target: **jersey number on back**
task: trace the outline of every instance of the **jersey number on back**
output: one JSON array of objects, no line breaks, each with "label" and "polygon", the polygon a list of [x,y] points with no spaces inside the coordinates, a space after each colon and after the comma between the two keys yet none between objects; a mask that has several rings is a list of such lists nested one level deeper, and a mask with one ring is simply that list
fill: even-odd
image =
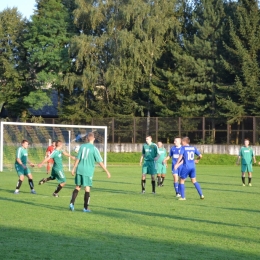
[{"label": "jersey number on back", "polygon": [[187,152],[188,156],[188,160],[194,160],[194,152]]}]

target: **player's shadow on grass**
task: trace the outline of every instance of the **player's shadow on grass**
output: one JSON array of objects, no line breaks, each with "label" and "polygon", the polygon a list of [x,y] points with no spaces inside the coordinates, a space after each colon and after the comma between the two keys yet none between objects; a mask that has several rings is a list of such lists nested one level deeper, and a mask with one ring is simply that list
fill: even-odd
[{"label": "player's shadow on grass", "polygon": [[205,207],[212,208],[212,207],[221,209],[226,210],[241,211],[249,212],[260,213],[260,210],[251,209],[241,208],[230,208],[222,207],[218,207],[203,205],[195,205],[201,207]]},{"label": "player's shadow on grass", "polygon": [[[117,213],[112,213],[113,211],[117,212],[121,212],[130,213],[136,215],[150,216],[155,216],[165,218],[175,219],[184,221],[189,221],[201,223],[205,223],[210,224],[227,226],[234,227],[239,227],[243,228],[246,226],[242,225],[234,224],[216,221],[207,220],[181,216],[172,214],[164,214],[153,212],[148,212],[132,210],[127,209],[117,208],[108,207],[107,209],[111,210],[107,214],[107,215],[115,217],[119,217],[117,215]],[[254,227],[252,226],[251,228],[259,229],[260,231],[260,227]]]},{"label": "player's shadow on grass", "polygon": [[252,253],[244,252],[239,248],[232,250],[227,247],[221,248],[210,244],[204,245],[189,239],[185,241],[172,238],[167,239],[155,236],[151,237],[140,237],[135,230],[130,234],[120,234],[114,231],[106,230],[101,231],[96,228],[79,228],[74,225],[68,225],[64,234],[60,230],[58,234],[54,232],[50,232],[47,230],[53,230],[53,222],[45,225],[46,230],[35,230],[23,228],[5,227],[1,229],[2,236],[5,240],[4,246],[1,247],[1,258],[4,259],[72,259],[76,260],[89,259],[105,259],[109,260],[120,259],[162,259],[166,260],[179,259],[234,259],[238,260],[247,259],[259,259],[255,249]]},{"label": "player's shadow on grass", "polygon": [[[13,198],[14,199],[8,198],[6,198],[0,197],[0,201],[7,201],[14,202],[20,204],[24,204],[33,206],[42,208],[48,208],[53,210],[62,211],[69,211],[68,208],[57,206],[53,206],[49,204],[42,204],[37,201],[35,202],[30,201],[26,200],[26,201],[21,199],[17,199]],[[56,199],[56,200],[59,198],[55,198],[53,197],[52,199]],[[33,195],[31,196],[37,196],[35,195],[31,194]],[[20,196],[18,195],[13,195],[16,196]],[[51,199],[51,197],[49,198]]]}]

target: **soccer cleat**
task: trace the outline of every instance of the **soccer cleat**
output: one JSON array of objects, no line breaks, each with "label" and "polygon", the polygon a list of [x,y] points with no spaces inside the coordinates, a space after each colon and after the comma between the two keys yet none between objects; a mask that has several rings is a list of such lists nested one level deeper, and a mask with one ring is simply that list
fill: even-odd
[{"label": "soccer cleat", "polygon": [[15,189],[14,194],[19,194],[19,189],[18,191],[16,190]]},{"label": "soccer cleat", "polygon": [[244,182],[242,185],[243,186],[245,186]]},{"label": "soccer cleat", "polygon": [[140,194],[145,194],[145,190],[144,190],[140,192],[142,193]]},{"label": "soccer cleat", "polygon": [[152,194],[156,194],[156,192],[152,192]]},{"label": "soccer cleat", "polygon": [[204,199],[204,195],[201,195],[200,198],[201,199],[203,200]]},{"label": "soccer cleat", "polygon": [[32,194],[36,194],[36,192],[33,188],[31,191]]},{"label": "soccer cleat", "polygon": [[74,205],[71,203],[70,202],[69,209],[72,211],[74,211]]},{"label": "soccer cleat", "polygon": [[40,180],[38,184],[41,185],[45,183],[47,179],[46,178],[42,178],[44,179]]},{"label": "soccer cleat", "polygon": [[83,212],[87,213],[91,212],[91,210],[83,208]]},{"label": "soccer cleat", "polygon": [[182,196],[180,194],[176,194],[176,197],[179,198]]},{"label": "soccer cleat", "polygon": [[251,182],[250,184],[249,182],[248,186],[252,186]]},{"label": "soccer cleat", "polygon": [[59,197],[60,196],[56,193],[53,193],[54,198],[55,197]]},{"label": "soccer cleat", "polygon": [[181,201],[183,201],[187,199],[185,198],[180,197],[180,198],[177,199]]}]

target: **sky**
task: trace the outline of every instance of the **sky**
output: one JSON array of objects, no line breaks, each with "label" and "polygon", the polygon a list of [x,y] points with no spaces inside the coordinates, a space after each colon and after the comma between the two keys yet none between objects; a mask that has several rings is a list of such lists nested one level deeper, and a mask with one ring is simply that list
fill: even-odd
[{"label": "sky", "polygon": [[35,0],[0,0],[0,12],[7,8],[7,7],[11,8],[13,7],[17,7],[19,12],[28,19],[29,19],[32,14],[33,16],[33,11],[35,3]]}]

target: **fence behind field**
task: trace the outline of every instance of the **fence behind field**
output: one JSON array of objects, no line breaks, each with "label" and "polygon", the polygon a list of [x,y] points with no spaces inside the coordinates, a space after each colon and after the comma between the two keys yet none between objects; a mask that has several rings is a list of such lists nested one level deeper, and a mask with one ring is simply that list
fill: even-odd
[{"label": "fence behind field", "polygon": [[[244,138],[250,138],[251,144],[258,145],[260,142],[260,117],[244,117],[234,123],[230,124],[226,118],[216,118],[202,117],[192,118],[170,117],[166,118],[158,117],[126,117],[122,118],[113,117],[109,118],[93,118],[89,120],[80,122],[80,125],[91,125],[108,126],[108,143],[113,144],[118,144],[129,143],[134,144],[143,143],[147,134],[150,134],[155,142],[159,140],[166,144],[171,144],[175,136],[189,136],[193,144],[226,144],[230,145],[241,144],[243,143]],[[45,118],[43,122],[50,124],[56,124],[65,123],[56,118]],[[2,119],[1,120],[13,121],[13,119]],[[27,122],[32,122],[28,120]]]}]

